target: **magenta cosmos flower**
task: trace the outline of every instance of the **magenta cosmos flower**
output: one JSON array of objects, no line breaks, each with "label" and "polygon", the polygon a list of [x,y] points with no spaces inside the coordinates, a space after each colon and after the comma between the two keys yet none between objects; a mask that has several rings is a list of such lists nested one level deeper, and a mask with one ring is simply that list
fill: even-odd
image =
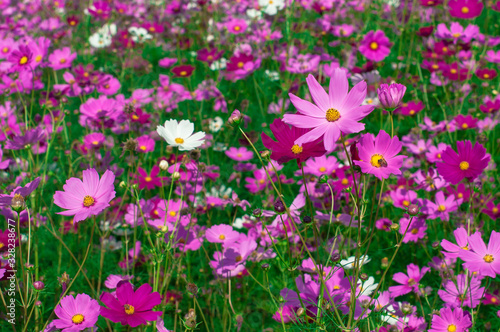
[{"label": "magenta cosmos flower", "polygon": [[420,280],[424,277],[423,276],[431,269],[427,267],[424,267],[420,270],[418,266],[414,264],[408,264],[407,269],[408,275],[401,272],[394,274],[393,280],[402,285],[388,287],[392,297],[397,297],[411,292],[415,292],[416,294],[420,294],[419,285]]},{"label": "magenta cosmos flower", "polygon": [[388,178],[390,174],[401,174],[400,168],[402,167],[403,159],[407,157],[405,155],[396,156],[401,151],[402,145],[398,137],[391,138],[389,134],[382,130],[381,130],[376,138],[370,133],[363,135],[358,145],[359,157],[362,160],[354,160],[355,164],[361,167],[362,173],[372,174],[381,180]]},{"label": "magenta cosmos flower", "polygon": [[468,329],[472,324],[469,315],[460,308],[444,308],[440,310],[439,315],[434,315],[432,319],[431,330],[430,328],[429,332],[463,332],[468,331]]},{"label": "magenta cosmos flower", "polygon": [[98,302],[86,294],[77,294],[75,299],[72,295],[65,296],[61,301],[54,311],[58,318],[53,321],[55,327],[64,331],[69,332],[80,331],[85,329],[94,327],[98,319],[100,312],[100,307]]},{"label": "magenta cosmos flower", "polygon": [[482,3],[477,0],[452,0],[448,2],[449,12],[452,17],[467,19],[478,17],[481,13],[484,7]]},{"label": "magenta cosmos flower", "polygon": [[270,126],[270,128],[278,142],[271,139],[267,134],[263,133],[261,135],[262,142],[267,149],[271,150],[271,159],[277,161],[280,165],[296,158],[299,163],[300,163],[312,157],[318,157],[323,156],[326,152],[323,143],[320,139],[301,145],[295,144],[295,140],[308,132],[310,130],[296,127],[291,127],[286,124],[280,119],[275,119]]},{"label": "magenta cosmos flower", "polygon": [[394,83],[389,86],[388,84],[381,84],[377,91],[378,97],[381,104],[384,108],[391,109],[398,107],[402,100],[406,91],[406,86],[396,83]]},{"label": "magenta cosmos flower", "polygon": [[479,232],[475,233],[468,238],[469,250],[460,250],[458,256],[460,258],[465,262],[464,267],[474,272],[478,271],[484,276],[489,276],[495,279],[496,274],[500,274],[500,232],[492,231],[488,245],[486,246]]},{"label": "magenta cosmos flower", "polygon": [[369,60],[374,61],[381,61],[385,59],[390,53],[390,49],[391,45],[390,41],[382,30],[375,31],[370,31],[366,34],[359,47],[359,52]]},{"label": "magenta cosmos flower", "polygon": [[329,152],[333,151],[335,147],[335,143],[340,136],[341,132],[348,134],[357,133],[364,130],[365,124],[358,122],[375,109],[374,106],[366,105],[360,106],[366,96],[367,90],[367,86],[366,82],[362,81],[355,85],[350,92],[346,72],[337,67],[331,76],[328,95],[323,88],[311,74],[306,80],[313,100],[315,105],[292,94],[289,94],[291,101],[300,113],[298,114],[285,114],[283,118],[284,122],[299,128],[313,129],[296,140],[295,144],[300,146],[304,143],[311,142],[323,137],[324,147]]},{"label": "magenta cosmos flower", "polygon": [[54,204],[68,211],[59,212],[58,214],[69,216],[74,216],[73,222],[82,221],[92,215],[97,215],[102,212],[105,208],[109,206],[109,202],[115,197],[114,185],[113,184],[115,177],[114,173],[108,169],[101,178],[94,168],[83,171],[83,181],[76,178],[72,178],[68,179],[63,187],[64,191],[57,191],[54,195]]},{"label": "magenta cosmos flower", "polygon": [[127,325],[134,327],[145,324],[149,321],[155,321],[163,313],[160,311],[152,311],[153,308],[161,303],[162,299],[158,292],[152,292],[152,287],[148,284],[143,284],[134,292],[132,285],[128,282],[124,282],[116,289],[116,298],[109,293],[103,292],[100,299],[108,308],[101,306],[101,315],[106,318],[116,323],[120,323],[123,325]]},{"label": "magenta cosmos flower", "polygon": [[473,148],[471,141],[457,141],[457,148],[458,154],[449,146],[442,154],[442,163],[436,163],[437,169],[441,176],[447,181],[455,185],[466,178],[470,181],[472,181],[479,176],[488,165],[491,156],[486,155],[486,149],[480,144],[476,142]]}]

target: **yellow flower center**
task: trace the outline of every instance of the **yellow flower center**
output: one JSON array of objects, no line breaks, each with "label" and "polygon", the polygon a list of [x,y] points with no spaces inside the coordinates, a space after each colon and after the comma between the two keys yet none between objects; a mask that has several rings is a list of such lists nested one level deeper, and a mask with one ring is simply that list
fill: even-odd
[{"label": "yellow flower center", "polygon": [[441,159],[441,154],[439,153],[435,156],[440,159]]},{"label": "yellow flower center", "polygon": [[448,326],[447,331],[450,332],[455,332],[457,329],[456,325],[452,324]]},{"label": "yellow flower center", "polygon": [[24,56],[20,59],[19,64],[23,65],[27,63],[28,61],[28,57],[26,56]]},{"label": "yellow flower center", "polygon": [[175,141],[177,144],[183,144],[184,143],[184,139],[182,138],[176,138]]},{"label": "yellow flower center", "polygon": [[453,74],[456,74],[457,72],[457,70],[456,69],[452,69],[449,71]]},{"label": "yellow flower center", "polygon": [[5,46],[2,50],[3,53],[7,53],[9,50],[10,49],[6,47]]},{"label": "yellow flower center", "polygon": [[468,127],[468,126],[465,122],[463,125],[462,123],[462,128],[465,129],[469,128]]},{"label": "yellow flower center", "polygon": [[238,255],[235,259],[236,262],[238,262],[242,261],[243,257],[240,255]]},{"label": "yellow flower center", "polygon": [[176,211],[170,211],[169,214],[171,217],[175,217],[176,215]]},{"label": "yellow flower center", "polygon": [[407,207],[410,205],[410,201],[406,200],[403,200],[402,204]]},{"label": "yellow flower center", "polygon": [[465,14],[469,13],[469,8],[467,7],[462,7],[461,11],[464,15]]},{"label": "yellow flower center", "polygon": [[84,197],[83,204],[85,207],[89,207],[93,205],[94,205],[95,201],[94,198],[88,195],[87,195]]},{"label": "yellow flower center", "polygon": [[39,56],[36,56],[35,60],[36,62],[40,62],[42,60],[42,56],[41,55],[37,55]]},{"label": "yellow flower center", "polygon": [[136,309],[132,306],[128,304],[125,304],[124,306],[125,312],[127,315],[131,315],[134,314],[135,310]]},{"label": "yellow flower center", "polygon": [[495,206],[492,210],[493,214],[494,212],[495,214],[499,212],[499,209],[496,207]]},{"label": "yellow flower center", "polygon": [[484,256],[483,259],[486,263],[492,263],[494,261],[494,257],[492,255],[488,254]]},{"label": "yellow flower center", "polygon": [[410,110],[409,113],[410,115],[414,115],[415,114],[415,110]]},{"label": "yellow flower center", "polygon": [[140,118],[135,114],[133,116],[132,114],[132,119],[137,120]]},{"label": "yellow flower center", "polygon": [[463,198],[463,194],[462,193],[458,193],[457,197],[458,195],[458,198]]},{"label": "yellow flower center", "polygon": [[140,146],[140,149],[144,151],[148,148],[145,146]]},{"label": "yellow flower center", "polygon": [[219,237],[220,240],[225,240],[225,238],[226,238],[224,234],[220,234]]},{"label": "yellow flower center", "polygon": [[339,111],[335,109],[331,108],[329,109],[328,109],[326,113],[326,117],[327,121],[332,122],[334,122],[341,118]]},{"label": "yellow flower center", "polygon": [[378,168],[383,167],[387,167],[387,162],[382,155],[378,154],[373,154],[370,160],[371,165]]},{"label": "yellow flower center", "polygon": [[457,38],[461,36],[461,34],[459,33],[455,33],[451,35],[455,38]]},{"label": "yellow flower center", "polygon": [[414,235],[418,233],[418,229],[417,228],[413,228],[415,229],[412,229],[411,233],[414,234]]},{"label": "yellow flower center", "polygon": [[242,29],[241,28],[240,26],[235,26],[234,29],[234,31],[238,31]]},{"label": "yellow flower center", "polygon": [[185,71],[181,71],[180,74],[180,76],[186,76],[187,74],[187,72]]},{"label": "yellow flower center", "polygon": [[324,167],[320,167],[319,170],[321,172],[325,172],[326,170],[326,168]]},{"label": "yellow flower center", "polygon": [[345,178],[341,180],[341,184],[343,185],[347,185],[349,182],[347,178]]},{"label": "yellow flower center", "polygon": [[291,149],[292,152],[297,155],[298,154],[300,154],[303,150],[304,149],[300,146],[295,144],[295,145],[292,146]]},{"label": "yellow flower center", "polygon": [[97,145],[100,143],[97,141],[93,141],[92,143],[93,145]]},{"label": "yellow flower center", "polygon": [[61,60],[60,58],[60,63],[63,64],[66,62],[66,59],[62,58]]},{"label": "yellow flower center", "polygon": [[469,169],[470,166],[468,162],[464,161],[462,161],[461,163],[460,161],[459,168],[464,171]]},{"label": "yellow flower center", "polygon": [[490,77],[490,75],[486,73],[483,75],[483,78],[487,78],[486,79]]},{"label": "yellow flower center", "polygon": [[145,178],[146,183],[147,182],[151,182],[152,180],[152,178],[148,176]]},{"label": "yellow flower center", "polygon": [[72,317],[72,322],[75,324],[81,324],[84,320],[84,316],[81,314],[77,314]]},{"label": "yellow flower center", "polygon": [[447,208],[443,205],[439,205],[438,207],[438,211],[440,212],[444,212],[446,209]]},{"label": "yellow flower center", "polygon": [[416,282],[413,278],[409,278],[408,281],[408,285],[415,285],[416,283]]},{"label": "yellow flower center", "polygon": [[244,63],[242,62],[238,62],[237,65],[238,68],[243,68],[244,67]]},{"label": "yellow flower center", "polygon": [[377,42],[371,42],[370,44],[370,48],[373,50],[377,50],[379,46]]}]

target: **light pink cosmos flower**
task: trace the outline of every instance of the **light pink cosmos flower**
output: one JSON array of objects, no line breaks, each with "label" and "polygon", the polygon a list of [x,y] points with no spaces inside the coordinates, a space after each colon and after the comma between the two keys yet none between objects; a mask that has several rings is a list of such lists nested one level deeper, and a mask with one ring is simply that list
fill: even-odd
[{"label": "light pink cosmos flower", "polygon": [[381,61],[385,59],[390,53],[391,42],[390,41],[382,30],[375,31],[370,31],[366,34],[361,43],[359,47],[359,52],[369,60],[374,61]]},{"label": "light pink cosmos flower", "polygon": [[220,225],[215,225],[210,228],[206,231],[206,238],[208,242],[215,243],[222,243],[226,245],[233,243],[239,238],[240,234],[239,232],[233,230],[232,226],[222,224]]},{"label": "light pink cosmos flower", "polygon": [[455,244],[445,239],[441,240],[441,246],[445,251],[442,252],[446,258],[457,258],[461,249],[468,250],[468,235],[466,229],[462,227],[457,229],[453,232],[457,244]]},{"label": "light pink cosmos flower", "polygon": [[420,294],[419,285],[420,280],[424,277],[423,276],[431,269],[427,267],[423,267],[421,270],[418,266],[414,264],[408,264],[407,269],[408,275],[401,272],[395,273],[392,279],[401,285],[389,287],[389,291],[393,297],[397,297],[411,292],[415,292],[416,294]]},{"label": "light pink cosmos flower", "polygon": [[497,274],[500,274],[500,232],[492,231],[489,241],[488,246],[486,246],[479,233],[475,233],[469,237],[469,241],[470,250],[459,250],[458,257],[465,261],[464,267],[474,272],[478,271],[481,275],[495,278]]},{"label": "light pink cosmos flower", "polygon": [[289,94],[291,101],[300,114],[285,114],[283,118],[284,122],[299,128],[312,128],[312,130],[297,139],[294,144],[300,145],[317,139],[323,137],[325,149],[330,152],[334,150],[335,146],[335,142],[339,139],[341,132],[348,134],[357,133],[365,129],[365,124],[358,122],[374,110],[374,106],[366,105],[360,106],[366,97],[367,89],[367,84],[363,81],[356,84],[349,93],[349,85],[345,71],[337,67],[331,76],[328,95],[312,74],[306,79],[314,104],[299,98],[293,94]]},{"label": "light pink cosmos flower", "polygon": [[227,156],[232,159],[238,161],[247,161],[253,158],[253,152],[249,150],[245,147],[235,148],[237,147],[232,147],[225,151],[226,156]]},{"label": "light pink cosmos flower", "polygon": [[105,208],[109,206],[109,202],[115,197],[114,184],[115,176],[113,172],[108,169],[100,179],[97,171],[94,168],[83,171],[83,181],[76,178],[72,178],[68,179],[63,187],[64,191],[57,191],[54,195],[54,204],[66,210],[57,214],[68,216],[74,216],[73,221],[76,222],[84,220],[92,215],[97,215],[102,212]]},{"label": "light pink cosmos flower", "polygon": [[403,164],[403,159],[407,157],[402,155],[398,156],[397,155],[401,150],[402,144],[397,136],[392,138],[385,131],[381,130],[375,139],[374,134],[367,134],[363,135],[358,146],[360,160],[354,160],[355,164],[361,167],[362,173],[372,174],[381,180],[386,179],[392,174],[400,175],[401,173],[400,169]]},{"label": "light pink cosmos flower", "polygon": [[53,68],[54,70],[58,70],[66,68],[70,68],[72,63],[76,58],[77,57],[77,53],[71,53],[71,49],[68,47],[66,47],[62,49],[56,49],[49,57],[49,63],[50,61],[49,67]]}]

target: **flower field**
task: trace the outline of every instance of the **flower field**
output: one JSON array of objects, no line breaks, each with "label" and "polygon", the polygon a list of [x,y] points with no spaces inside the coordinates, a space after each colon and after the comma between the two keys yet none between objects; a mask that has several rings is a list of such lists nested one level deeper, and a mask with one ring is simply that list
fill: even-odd
[{"label": "flower field", "polygon": [[79,1],[69,0],[0,0],[0,214],[0,331],[86,331],[237,331],[453,332],[500,331],[500,196],[498,189],[500,89],[500,1],[460,0],[166,0]]}]

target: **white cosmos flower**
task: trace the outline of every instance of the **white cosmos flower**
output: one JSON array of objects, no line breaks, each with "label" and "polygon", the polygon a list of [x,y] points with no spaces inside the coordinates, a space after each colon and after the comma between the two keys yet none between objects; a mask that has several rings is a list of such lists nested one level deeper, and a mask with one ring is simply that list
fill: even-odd
[{"label": "white cosmos flower", "polygon": [[116,24],[112,23],[108,24],[106,24],[98,30],[98,34],[99,33],[103,35],[108,35],[112,36],[116,35],[117,31],[117,29]]},{"label": "white cosmos flower", "polygon": [[209,122],[209,127],[210,131],[215,133],[219,131],[222,127],[224,123],[222,118],[220,117],[215,117],[214,119],[210,119]]},{"label": "white cosmos flower", "polygon": [[111,35],[106,34],[106,35],[101,34],[97,32],[98,33],[95,33],[89,37],[89,43],[92,47],[97,48],[102,48],[111,45],[112,39]]},{"label": "white cosmos flower", "polygon": [[362,282],[358,280],[359,290],[358,296],[365,295],[363,296],[368,296],[372,294],[375,289],[377,288],[378,284],[379,283],[375,283],[375,281],[374,277],[369,277],[366,281]]},{"label": "white cosmos flower", "polygon": [[179,148],[180,151],[185,151],[192,150],[202,145],[204,142],[205,132],[197,132],[193,134],[194,130],[194,124],[187,120],[182,120],[178,123],[176,120],[172,119],[165,122],[164,126],[157,126],[157,132],[160,136],[164,138],[168,144]]},{"label": "white cosmos flower", "polygon": [[146,29],[141,27],[130,27],[128,30],[131,35],[131,39],[135,42],[141,43],[147,40],[152,39],[152,35],[150,35]]},{"label": "white cosmos flower", "polygon": [[279,10],[283,9],[285,5],[285,1],[283,0],[258,0],[258,3],[260,7],[264,9],[264,13],[268,15],[276,15],[278,11]]},{"label": "white cosmos flower", "polygon": [[[355,256],[352,256],[348,258],[340,261],[340,266],[341,266],[345,269],[353,269],[355,264]],[[367,255],[363,255],[359,257],[359,266],[362,266],[367,263],[371,260]]]},{"label": "white cosmos flower", "polygon": [[260,10],[257,10],[253,8],[246,10],[246,12],[247,16],[252,19],[260,19],[262,16],[262,14]]}]

